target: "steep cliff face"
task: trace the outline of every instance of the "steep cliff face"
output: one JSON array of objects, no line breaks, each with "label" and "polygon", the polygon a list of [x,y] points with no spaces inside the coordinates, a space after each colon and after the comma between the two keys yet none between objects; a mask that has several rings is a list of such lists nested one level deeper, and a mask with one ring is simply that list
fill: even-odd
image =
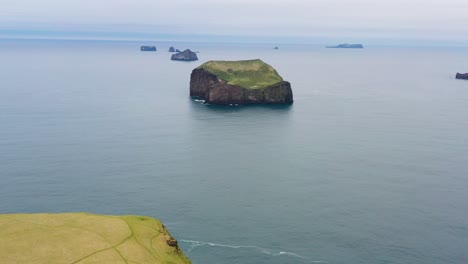
[{"label": "steep cliff face", "polygon": [[[289,104],[293,103],[293,94],[290,83],[286,81],[284,81],[278,76],[277,82],[271,84],[267,83],[260,87],[254,85],[251,87],[246,87],[236,84],[230,84],[228,78],[222,79],[222,73],[217,75],[205,69],[203,65],[192,71],[190,86],[190,95],[199,98],[204,99],[206,103],[223,105],[236,104],[244,105],[247,104]],[[243,78],[245,84],[245,77],[240,73],[236,75],[235,70],[229,68],[227,71],[232,74]],[[258,75],[254,76],[260,80],[265,80],[268,76],[264,78]],[[231,79],[230,81],[234,82],[236,81]],[[250,76],[251,72],[246,75]],[[231,63],[228,67],[232,67]],[[252,69],[251,65],[248,66]],[[277,75],[276,71],[273,72]]]},{"label": "steep cliff face", "polygon": [[243,87],[235,85],[230,85],[220,79],[219,82],[209,88],[205,94],[204,99],[206,103],[223,105],[232,104],[289,104],[293,103],[293,98],[291,86],[289,82],[284,81],[265,88],[257,89],[247,89]]},{"label": "steep cliff face", "polygon": [[468,80],[468,73],[463,73],[465,74],[459,73],[456,74],[456,79],[461,79]]},{"label": "steep cliff face", "polygon": [[210,87],[221,81],[222,80],[219,80],[217,76],[211,73],[206,71],[203,69],[197,68],[192,71],[190,82],[190,96],[197,97],[204,99],[207,92],[209,88]]}]

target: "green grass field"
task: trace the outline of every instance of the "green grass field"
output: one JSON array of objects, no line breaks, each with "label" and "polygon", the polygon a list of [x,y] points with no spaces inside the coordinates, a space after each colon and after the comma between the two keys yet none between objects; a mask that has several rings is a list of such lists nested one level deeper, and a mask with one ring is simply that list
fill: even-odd
[{"label": "green grass field", "polygon": [[178,248],[168,246],[166,240],[170,235],[161,222],[152,218],[140,216],[114,216],[96,215],[84,213],[70,213],[66,214],[22,214],[0,215],[0,263],[30,263],[45,264],[66,263],[70,264],[74,263],[87,264],[91,263],[140,264],[190,264],[190,260]]},{"label": "green grass field", "polygon": [[202,68],[207,71],[213,73],[221,79],[227,81],[228,84],[241,86],[250,89],[257,89],[267,87],[277,83],[283,81],[282,77],[277,72],[273,67],[258,59],[255,60],[233,61],[210,61],[205,63],[198,67],[198,69]]}]

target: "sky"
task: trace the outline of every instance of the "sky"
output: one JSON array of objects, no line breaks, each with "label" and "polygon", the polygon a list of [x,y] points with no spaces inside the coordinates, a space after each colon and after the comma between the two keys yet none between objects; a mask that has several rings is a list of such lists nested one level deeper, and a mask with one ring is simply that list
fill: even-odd
[{"label": "sky", "polygon": [[0,37],[28,37],[126,39],[203,39],[211,36],[226,39],[233,37],[285,41],[315,41],[348,40],[352,41],[365,40],[398,42],[411,41],[430,41],[443,43],[468,44],[468,0],[286,0],[144,0],[0,0]]}]

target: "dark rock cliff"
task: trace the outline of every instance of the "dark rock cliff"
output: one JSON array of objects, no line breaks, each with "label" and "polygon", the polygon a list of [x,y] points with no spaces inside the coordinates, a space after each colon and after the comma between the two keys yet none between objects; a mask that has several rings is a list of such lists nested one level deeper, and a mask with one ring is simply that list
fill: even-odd
[{"label": "dark rock cliff", "polygon": [[463,73],[465,74],[459,73],[456,74],[456,79],[461,79],[468,80],[468,73]]},{"label": "dark rock cliff", "polygon": [[201,68],[197,68],[191,73],[190,90],[190,96],[197,97],[206,101],[206,103],[223,105],[236,104],[289,104],[293,103],[293,95],[290,83],[286,81],[283,81],[263,88],[255,89],[250,89],[235,85],[230,85],[224,80],[220,79],[215,75]]}]

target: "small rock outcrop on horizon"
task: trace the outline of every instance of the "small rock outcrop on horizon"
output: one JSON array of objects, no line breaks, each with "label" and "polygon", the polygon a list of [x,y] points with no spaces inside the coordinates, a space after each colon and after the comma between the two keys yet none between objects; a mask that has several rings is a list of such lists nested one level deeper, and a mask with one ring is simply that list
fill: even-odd
[{"label": "small rock outcrop on horizon", "polygon": [[192,71],[190,85],[190,96],[202,99],[208,104],[229,105],[264,104],[289,104],[293,103],[293,95],[290,83],[282,79],[282,78],[273,67],[258,59],[257,60],[235,61],[210,61],[200,66]]},{"label": "small rock outcrop on horizon", "polygon": [[172,52],[172,53],[176,52],[175,48],[174,47],[170,47],[168,52]]},{"label": "small rock outcrop on horizon", "polygon": [[186,51],[176,53],[171,56],[171,60],[182,61],[197,61],[198,59],[197,54],[188,49],[184,50]]},{"label": "small rock outcrop on horizon", "polygon": [[156,46],[141,46],[140,50],[143,51],[157,51],[157,50]]},{"label": "small rock outcrop on horizon", "polygon": [[177,49],[176,48],[175,52],[181,52],[181,50]]},{"label": "small rock outcrop on horizon", "polygon": [[465,74],[459,73],[456,74],[456,79],[459,79],[468,80],[468,73],[463,73]]},{"label": "small rock outcrop on horizon", "polygon": [[274,47],[275,51],[276,50],[280,49],[278,47]]},{"label": "small rock outcrop on horizon", "polygon": [[326,46],[326,48],[344,48],[357,49],[361,49],[365,47],[361,44],[350,44],[344,43],[346,44],[341,44],[334,46]]}]

